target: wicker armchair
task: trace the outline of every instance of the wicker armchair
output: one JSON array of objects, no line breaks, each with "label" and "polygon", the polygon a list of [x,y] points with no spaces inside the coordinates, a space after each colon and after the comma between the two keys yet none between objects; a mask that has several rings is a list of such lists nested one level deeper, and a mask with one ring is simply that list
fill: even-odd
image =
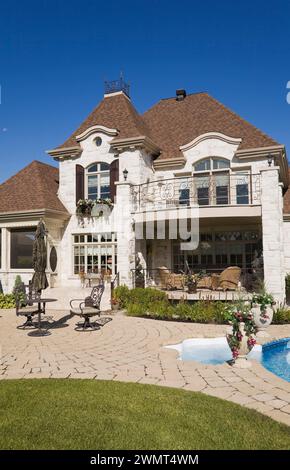
[{"label": "wicker armchair", "polygon": [[185,276],[182,274],[171,273],[167,267],[163,266],[157,268],[158,270],[161,285],[161,289],[162,288],[167,290],[184,289],[185,281]]}]

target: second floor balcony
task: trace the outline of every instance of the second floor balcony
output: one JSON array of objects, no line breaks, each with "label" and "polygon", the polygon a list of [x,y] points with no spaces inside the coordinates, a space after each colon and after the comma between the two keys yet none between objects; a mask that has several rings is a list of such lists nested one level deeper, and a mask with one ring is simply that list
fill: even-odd
[{"label": "second floor balcony", "polygon": [[212,174],[201,174],[184,177],[177,177],[170,179],[162,179],[132,186],[132,212],[141,212],[172,209],[186,206],[199,207],[247,206],[260,206],[261,187],[260,174],[240,173],[221,173]]}]

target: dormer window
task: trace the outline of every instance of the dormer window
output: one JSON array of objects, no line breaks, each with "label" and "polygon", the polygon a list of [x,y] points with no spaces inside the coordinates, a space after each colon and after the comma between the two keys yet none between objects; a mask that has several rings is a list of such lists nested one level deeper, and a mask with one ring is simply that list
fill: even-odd
[{"label": "dormer window", "polygon": [[86,197],[93,200],[110,198],[110,165],[106,163],[102,162],[98,162],[91,165],[86,169]]}]

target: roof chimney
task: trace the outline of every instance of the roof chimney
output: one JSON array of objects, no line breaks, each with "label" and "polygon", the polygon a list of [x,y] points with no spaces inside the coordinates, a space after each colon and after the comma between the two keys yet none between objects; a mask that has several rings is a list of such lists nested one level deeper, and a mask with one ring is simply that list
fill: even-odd
[{"label": "roof chimney", "polygon": [[176,92],[176,100],[179,101],[183,101],[185,99],[186,95],[186,90],[182,89],[177,89]]}]

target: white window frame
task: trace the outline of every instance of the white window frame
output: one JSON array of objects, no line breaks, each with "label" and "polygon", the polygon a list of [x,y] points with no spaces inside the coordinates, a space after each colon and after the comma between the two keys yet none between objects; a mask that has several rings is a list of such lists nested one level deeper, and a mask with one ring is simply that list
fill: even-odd
[{"label": "white window frame", "polygon": [[[96,234],[88,233],[76,233],[72,234],[72,275],[76,277],[78,275],[75,271],[75,247],[84,247],[84,265],[85,273],[88,273],[88,265],[87,261],[88,257],[88,248],[93,247],[97,248],[98,263],[98,267],[101,267],[101,247],[111,247],[112,251],[112,262],[111,266],[112,276],[117,275],[117,266],[115,262],[115,259],[117,255],[117,237],[116,233],[107,232],[105,233],[100,233]],[[75,236],[84,236],[84,242],[75,242]],[[109,233],[112,239],[108,241],[102,241],[102,237],[107,236]],[[92,236],[97,238],[97,241],[88,242],[88,236]]]},{"label": "white window frame", "polygon": [[[100,161],[90,164],[85,170],[85,197],[88,199],[101,199],[101,176],[108,176],[110,179],[110,164],[106,162]],[[89,187],[88,181],[89,177],[89,176],[96,176],[97,178],[97,193],[96,198],[89,197],[88,191]],[[89,172],[89,170],[93,165],[97,165],[97,171],[95,172]],[[105,164],[109,166],[107,170],[101,170],[101,164]],[[109,183],[109,189],[110,187],[110,181]]]}]

